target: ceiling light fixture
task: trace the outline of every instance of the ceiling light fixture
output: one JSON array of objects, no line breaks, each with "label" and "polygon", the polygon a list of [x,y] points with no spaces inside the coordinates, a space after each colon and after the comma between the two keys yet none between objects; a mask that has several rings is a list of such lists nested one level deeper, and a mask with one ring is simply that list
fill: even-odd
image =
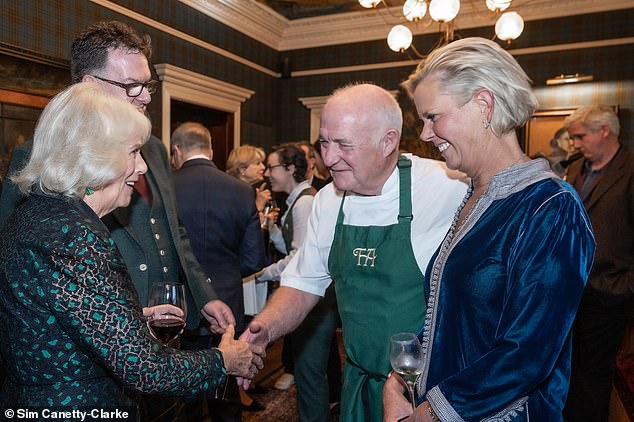
[{"label": "ceiling light fixture", "polygon": [[[429,9],[430,21],[428,25],[434,22],[438,22],[443,33],[439,46],[451,42],[454,38],[454,19],[458,16],[460,9],[460,0],[406,0],[403,5],[403,17],[408,21],[416,23],[421,22]],[[509,43],[520,36],[524,28],[524,21],[516,11],[501,13],[510,7],[512,0],[485,0],[486,8],[498,17],[495,27],[496,37]],[[394,26],[389,32],[387,39],[390,49],[397,52],[403,52],[411,47],[415,54],[422,57],[412,44],[413,34],[410,28],[402,24]],[[382,2],[389,10],[389,6],[382,0],[358,0],[361,5],[366,8],[375,8]]]}]

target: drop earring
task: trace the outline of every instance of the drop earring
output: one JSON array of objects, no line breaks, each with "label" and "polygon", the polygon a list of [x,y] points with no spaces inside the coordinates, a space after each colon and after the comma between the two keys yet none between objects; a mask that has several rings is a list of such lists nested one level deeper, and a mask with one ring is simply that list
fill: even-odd
[{"label": "drop earring", "polygon": [[87,187],[85,191],[85,194],[88,196],[92,195],[95,192],[93,188]]},{"label": "drop earring", "polygon": [[490,126],[490,121],[489,121],[485,119],[483,122],[483,127],[484,129],[488,129]]}]

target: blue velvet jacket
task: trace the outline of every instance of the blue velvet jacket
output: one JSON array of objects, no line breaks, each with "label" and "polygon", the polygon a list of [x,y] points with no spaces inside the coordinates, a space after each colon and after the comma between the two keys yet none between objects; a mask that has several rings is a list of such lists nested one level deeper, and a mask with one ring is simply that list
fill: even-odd
[{"label": "blue velvet jacket", "polygon": [[571,328],[592,263],[595,243],[589,219],[575,191],[551,173],[545,160],[535,160],[506,170],[493,177],[486,193],[478,200],[471,214],[457,232],[454,224],[430,263],[427,272],[428,307],[425,326],[420,336],[427,357],[425,369],[419,381],[420,399],[427,399],[442,420],[461,421],[561,421],[570,376]]}]

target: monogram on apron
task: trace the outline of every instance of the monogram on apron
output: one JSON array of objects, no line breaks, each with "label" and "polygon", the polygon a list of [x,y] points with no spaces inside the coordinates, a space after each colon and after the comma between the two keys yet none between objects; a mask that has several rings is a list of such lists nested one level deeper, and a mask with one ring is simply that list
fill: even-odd
[{"label": "monogram on apron", "polygon": [[333,241],[328,261],[329,270],[335,286],[342,323],[344,344],[348,358],[345,366],[342,399],[341,420],[346,422],[369,421],[383,421],[382,390],[386,377],[390,370],[389,355],[389,338],[393,333],[405,331],[416,332],[423,324],[425,315],[424,276],[417,264],[411,245],[412,208],[411,203],[411,161],[401,155],[398,162],[399,176],[399,206],[398,223],[387,226],[352,226],[343,224],[345,193],[340,206]]}]

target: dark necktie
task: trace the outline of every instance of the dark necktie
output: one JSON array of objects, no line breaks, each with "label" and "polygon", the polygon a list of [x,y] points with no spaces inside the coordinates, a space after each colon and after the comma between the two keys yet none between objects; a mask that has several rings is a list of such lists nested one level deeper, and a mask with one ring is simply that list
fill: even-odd
[{"label": "dark necktie", "polygon": [[141,174],[138,181],[136,182],[134,186],[137,191],[143,198],[146,202],[148,206],[152,206],[152,200],[153,200],[151,188],[148,184],[144,174]]}]

